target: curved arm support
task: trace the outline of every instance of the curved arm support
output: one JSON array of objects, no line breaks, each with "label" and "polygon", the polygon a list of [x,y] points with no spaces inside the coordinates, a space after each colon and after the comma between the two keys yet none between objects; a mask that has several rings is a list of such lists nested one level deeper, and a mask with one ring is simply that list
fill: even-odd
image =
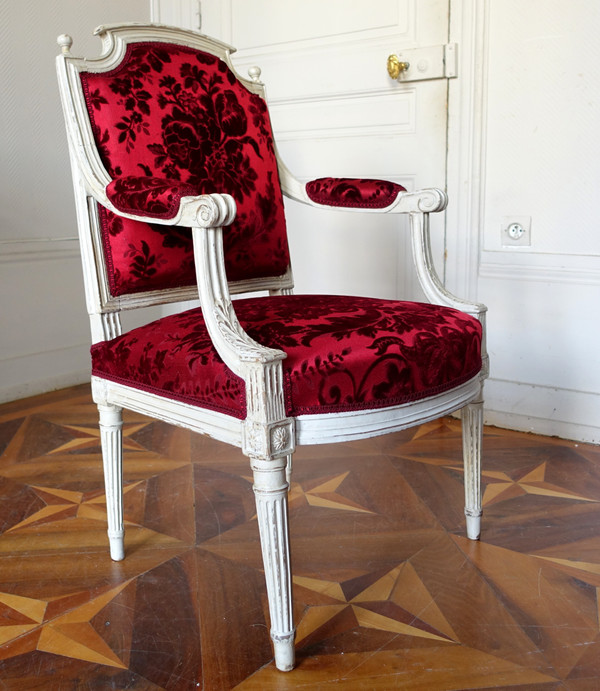
[{"label": "curved arm support", "polygon": [[225,363],[235,374],[244,379],[246,386],[247,414],[242,445],[243,452],[252,458],[271,461],[275,458],[285,458],[293,452],[295,444],[294,420],[286,418],[283,384],[282,360],[287,356],[283,351],[265,347],[250,338],[238,321],[230,296],[225,270],[221,226],[201,228],[193,226],[194,251],[200,301],[207,329],[217,351]]},{"label": "curved arm support", "polygon": [[484,305],[472,302],[456,297],[445,288],[440,280],[434,265],[431,248],[429,218],[429,213],[416,212],[409,215],[414,263],[421,286],[427,298],[433,303],[441,304],[458,309],[476,316],[488,309]]},{"label": "curved arm support", "polygon": [[481,347],[483,365],[482,370],[483,374],[487,377],[488,361],[486,346],[486,337],[485,320],[487,309],[485,305],[456,297],[445,288],[440,280],[434,265],[431,248],[429,218],[429,214],[425,212],[414,212],[409,215],[410,221],[413,257],[419,282],[428,300],[435,304],[440,304],[460,310],[477,318],[482,324],[482,343]]},{"label": "curved arm support", "polygon": [[[219,354],[227,365],[236,375],[245,378],[249,364],[264,364],[281,360],[286,356],[284,352],[262,346],[248,336],[238,321],[229,292],[224,263],[222,235],[222,227],[210,224],[204,227],[196,226],[192,228],[194,244],[194,253],[200,300],[207,329]],[[215,210],[214,206],[203,209],[207,214]]]}]

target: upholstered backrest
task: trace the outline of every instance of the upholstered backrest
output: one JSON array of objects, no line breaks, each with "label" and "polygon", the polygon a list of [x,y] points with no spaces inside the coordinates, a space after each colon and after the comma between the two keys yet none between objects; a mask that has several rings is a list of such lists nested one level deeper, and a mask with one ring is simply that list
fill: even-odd
[{"label": "upholstered backrest", "polygon": [[[218,192],[231,194],[237,203],[237,218],[224,235],[227,274],[230,281],[281,276],[288,270],[289,258],[284,213],[269,118],[264,100],[241,83],[223,60],[205,51],[169,42],[147,41],[129,44],[119,65],[109,71],[82,71],[80,77],[94,136],[104,166],[115,180],[109,191],[116,208],[125,192],[133,214],[149,208],[158,218],[173,216],[170,191],[175,186],[186,195]],[[100,223],[110,294],[116,296],[195,284],[191,232],[181,228],[124,219],[100,207]],[[151,193],[135,191],[151,186]]]}]

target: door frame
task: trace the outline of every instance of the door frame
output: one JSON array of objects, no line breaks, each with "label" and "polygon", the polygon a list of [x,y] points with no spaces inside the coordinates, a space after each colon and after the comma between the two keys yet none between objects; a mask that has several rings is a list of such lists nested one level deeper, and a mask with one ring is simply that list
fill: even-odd
[{"label": "door frame", "polygon": [[446,178],[449,203],[446,213],[446,262],[445,271],[446,287],[458,295],[471,299],[477,299],[479,270],[483,228],[483,213],[485,186],[486,60],[485,40],[487,35],[488,4],[479,0],[450,0],[450,32],[449,41],[458,45],[458,79],[449,80],[447,153],[447,169]]}]

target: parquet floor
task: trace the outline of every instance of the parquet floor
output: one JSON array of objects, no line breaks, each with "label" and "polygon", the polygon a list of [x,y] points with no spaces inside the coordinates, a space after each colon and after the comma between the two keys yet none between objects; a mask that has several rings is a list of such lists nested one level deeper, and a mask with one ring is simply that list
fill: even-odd
[{"label": "parquet floor", "polygon": [[600,447],[486,428],[484,451],[485,512],[482,540],[476,544],[464,538],[459,422],[449,418],[395,435],[362,442],[300,449],[296,454],[290,505],[298,668],[288,675],[276,672],[271,659],[253,496],[247,462],[239,451],[134,414],[126,414],[126,560],[117,564],[108,557],[97,416],[86,385],[0,407],[0,689],[93,690],[350,689],[600,689]]}]

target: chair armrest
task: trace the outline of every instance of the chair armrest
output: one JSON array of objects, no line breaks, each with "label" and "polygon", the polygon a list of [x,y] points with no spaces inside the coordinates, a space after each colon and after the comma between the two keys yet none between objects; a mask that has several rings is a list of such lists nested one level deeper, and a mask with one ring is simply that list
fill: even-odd
[{"label": "chair armrest", "polygon": [[[294,443],[293,422],[286,419],[281,361],[286,357],[285,352],[264,346],[253,340],[245,331],[239,322],[230,296],[225,267],[223,247],[223,227],[231,224],[235,218],[236,206],[233,197],[227,194],[196,195],[189,185],[158,178],[144,176],[120,178],[111,181],[105,188],[107,199],[116,212],[138,220],[190,226],[192,234],[200,303],[205,323],[214,347],[229,369],[244,380],[247,388],[247,417],[242,445],[255,456],[270,455],[272,427],[284,422],[286,445],[280,455],[292,452]],[[263,400],[269,401],[268,416],[264,418]]]},{"label": "chair armrest", "polygon": [[485,305],[456,297],[445,288],[436,271],[431,251],[429,213],[445,210],[447,202],[446,194],[438,188],[429,188],[413,192],[406,191],[401,185],[387,181],[368,179],[340,178],[323,178],[303,183],[292,174],[282,161],[278,159],[282,188],[286,196],[312,206],[361,211],[404,213],[409,214],[412,239],[413,260],[421,287],[430,302],[448,306],[470,314],[482,322],[484,337],[482,348],[485,369],[487,365],[487,356],[485,348],[485,317],[487,309]]},{"label": "chair armrest", "polygon": [[224,263],[222,242],[223,226],[229,226],[235,217],[236,207],[232,196],[224,194],[196,195],[194,188],[187,184],[161,178],[142,176],[131,176],[113,179],[106,187],[106,196],[117,213],[139,220],[191,226],[192,230],[200,300],[206,324],[217,352],[232,371],[247,380],[249,366],[260,367],[282,360],[285,356],[284,352],[262,346],[249,337],[238,322],[229,292]]},{"label": "chair armrest", "polygon": [[187,227],[210,227],[215,225],[228,226],[234,221],[237,209],[234,199],[229,194],[198,194],[196,189],[188,184],[162,178],[145,176],[127,176],[110,180],[104,189],[91,193],[98,202],[118,215],[139,221],[168,225],[175,225]]},{"label": "chair armrest", "polygon": [[304,198],[296,198],[313,206],[334,208],[352,211],[391,213],[413,213],[418,212],[427,213],[445,210],[447,202],[446,194],[441,189],[431,188],[410,192],[400,185],[389,181],[373,179],[339,178],[320,178],[304,184]]},{"label": "chair armrest", "polygon": [[441,189],[431,188],[410,192],[400,185],[389,181],[374,179],[346,178],[320,178],[304,183],[296,178],[278,156],[279,174],[283,193],[289,198],[314,207],[342,209],[347,211],[385,213],[427,213],[441,211],[447,206],[447,196]]},{"label": "chair armrest", "polygon": [[320,178],[306,183],[305,189],[307,195],[311,201],[319,205],[347,208],[374,209],[382,209],[394,203],[401,192],[407,192],[403,186],[389,181],[373,179],[339,178]]},{"label": "chair armrest", "polygon": [[106,195],[117,211],[128,214],[145,217],[152,220],[157,219],[172,219],[176,217],[181,204],[181,199],[185,196],[196,196],[197,192],[193,186],[180,182],[157,177],[139,176],[128,176],[113,179],[106,187]]},{"label": "chair armrest", "polygon": [[262,346],[249,337],[238,322],[230,296],[225,269],[222,241],[223,227],[231,224],[235,218],[236,208],[234,199],[228,194],[197,195],[193,187],[187,184],[161,178],[144,176],[129,176],[114,179],[106,186],[105,191],[111,209],[121,215],[137,220],[176,225],[192,226],[195,262],[197,269],[199,296],[206,324],[216,349],[230,369],[237,375],[248,379],[248,365],[262,367],[269,363],[277,362],[286,357],[284,352]]}]

